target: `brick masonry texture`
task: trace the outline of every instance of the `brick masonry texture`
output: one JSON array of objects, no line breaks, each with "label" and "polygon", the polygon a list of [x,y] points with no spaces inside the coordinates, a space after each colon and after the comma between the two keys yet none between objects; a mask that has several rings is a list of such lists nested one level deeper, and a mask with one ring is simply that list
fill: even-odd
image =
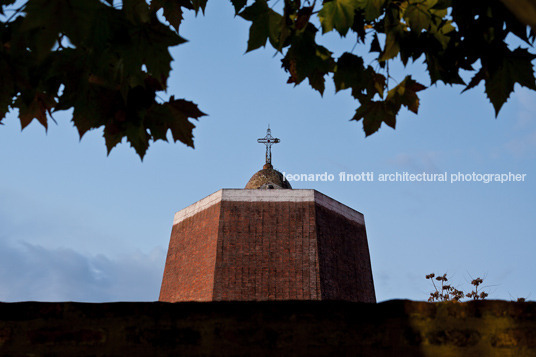
[{"label": "brick masonry texture", "polygon": [[329,300],[343,300],[365,302],[376,302],[365,226],[350,220],[320,205],[315,205],[319,261],[319,267],[322,298]]},{"label": "brick masonry texture", "polygon": [[178,223],[173,226],[167,256],[159,300],[164,301],[212,301],[215,270],[216,252],[218,233],[220,209],[220,204],[218,203]]},{"label": "brick masonry texture", "polygon": [[164,303],[160,302],[87,304],[83,303],[0,303],[0,356],[268,356],[293,355],[304,356],[413,356],[438,357],[465,356],[536,357],[536,302],[519,303],[500,301],[484,301],[464,303],[431,303],[396,300],[375,304],[327,301],[222,302],[188,303]]},{"label": "brick masonry texture", "polygon": [[314,219],[314,204],[309,202],[230,202],[223,201],[221,205],[220,231],[213,300],[289,300],[304,299],[317,300],[321,298],[318,270],[318,259]]},{"label": "brick masonry texture", "polygon": [[358,302],[375,302],[375,296],[366,233],[363,219],[361,214],[313,190],[241,190],[222,190],[177,213],[173,227],[159,301],[170,302],[189,301],[336,300],[344,300]]}]

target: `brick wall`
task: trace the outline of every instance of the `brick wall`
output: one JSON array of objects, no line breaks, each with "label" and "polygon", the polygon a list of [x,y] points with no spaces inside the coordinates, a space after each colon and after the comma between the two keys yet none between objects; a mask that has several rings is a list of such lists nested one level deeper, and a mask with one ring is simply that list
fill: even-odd
[{"label": "brick wall", "polygon": [[318,204],[315,206],[316,212],[316,221],[318,245],[320,282],[323,300],[341,300],[367,302],[376,302],[365,226],[352,220],[347,219],[339,214]]},{"label": "brick wall", "polygon": [[318,271],[318,259],[316,241],[314,206],[313,202],[247,202],[223,201],[220,225],[220,238],[218,244],[214,293],[214,300],[283,300],[306,299],[315,300],[320,299],[320,289]]},{"label": "brick wall", "polygon": [[217,203],[178,223],[173,226],[168,251],[159,300],[164,301],[208,301],[212,300],[213,293],[216,252],[220,214],[220,204]]},{"label": "brick wall", "polygon": [[344,300],[358,302],[375,302],[375,296],[364,221],[361,214],[314,190],[221,190],[178,212],[175,217],[159,300],[168,302],[189,301],[336,300]]}]

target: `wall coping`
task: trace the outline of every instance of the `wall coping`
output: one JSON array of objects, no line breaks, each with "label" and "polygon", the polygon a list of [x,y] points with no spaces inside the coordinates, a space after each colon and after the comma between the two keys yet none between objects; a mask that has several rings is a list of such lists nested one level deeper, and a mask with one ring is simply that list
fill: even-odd
[{"label": "wall coping", "polygon": [[276,189],[272,190],[250,189],[221,189],[216,192],[175,213],[173,224],[174,225],[210,207],[223,201],[240,202],[313,202],[341,215],[350,220],[365,226],[363,214],[313,189]]}]

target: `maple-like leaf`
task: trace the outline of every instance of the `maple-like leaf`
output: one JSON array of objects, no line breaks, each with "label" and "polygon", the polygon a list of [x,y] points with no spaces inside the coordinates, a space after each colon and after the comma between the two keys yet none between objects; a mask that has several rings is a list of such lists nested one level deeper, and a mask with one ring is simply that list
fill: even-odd
[{"label": "maple-like leaf", "polygon": [[371,44],[369,52],[376,52],[381,53],[382,51],[377,34],[375,33],[372,41]]},{"label": "maple-like leaf", "polygon": [[401,38],[403,33],[403,26],[399,25],[389,27],[389,31],[386,33],[386,37],[384,49],[380,56],[378,60],[381,61],[386,61],[396,57],[400,51]]},{"label": "maple-like leaf", "polygon": [[154,140],[162,140],[167,141],[167,132],[170,131],[175,142],[179,141],[193,148],[194,147],[193,136],[193,130],[196,126],[188,119],[198,119],[206,114],[200,111],[197,105],[190,101],[182,99],[176,99],[172,96],[168,102],[161,104],[156,104],[152,106],[147,114],[146,120],[148,129],[149,129]]},{"label": "maple-like leaf", "polygon": [[169,47],[178,45],[186,42],[186,40],[153,18],[151,22],[132,28],[130,33],[132,41],[138,44],[136,47],[123,54],[123,63],[130,63],[134,67],[139,68],[141,64],[145,64],[149,73],[155,78],[160,81],[164,88],[171,69],[172,58],[169,51]]},{"label": "maple-like leaf", "polygon": [[282,67],[291,75],[288,81],[290,83],[298,84],[307,78],[312,88],[318,91],[322,94],[325,88],[325,75],[333,71],[335,63],[332,57],[332,53],[324,47],[315,43],[315,35],[318,30],[310,23],[304,31],[294,37],[286,54],[282,61]]},{"label": "maple-like leaf", "polygon": [[238,15],[247,4],[247,0],[231,0],[231,2],[235,10],[235,14]]},{"label": "maple-like leaf", "polygon": [[381,97],[383,97],[386,79],[383,75],[376,73],[371,66],[365,68],[363,59],[355,55],[349,53],[345,53],[338,59],[333,78],[336,90],[336,91],[351,88],[353,97],[361,101],[370,100],[377,94]]},{"label": "maple-like leaf", "polygon": [[157,11],[162,8],[163,10],[163,14],[166,19],[177,32],[183,19],[183,8],[193,10],[193,6],[190,0],[151,0],[151,11]]},{"label": "maple-like leaf", "polygon": [[536,56],[529,53],[526,49],[518,48],[504,56],[498,67],[489,73],[485,80],[485,91],[495,110],[497,116],[503,105],[508,99],[516,83],[533,90],[536,90],[536,85],[533,66],[531,62]]},{"label": "maple-like leaf", "polygon": [[344,53],[338,60],[336,70],[334,74],[334,82],[336,90],[337,91],[355,87],[360,87],[364,85],[367,79],[363,72],[365,71],[364,62],[362,58],[349,53]]},{"label": "maple-like leaf", "polygon": [[194,147],[192,130],[196,127],[187,119],[197,119],[207,114],[202,112],[198,109],[197,105],[192,102],[182,99],[175,99],[171,97],[168,103],[165,104],[170,110],[171,115],[173,119],[170,125],[170,129],[174,141],[179,141],[193,148]]},{"label": "maple-like leaf", "polygon": [[324,2],[322,9],[318,12],[318,17],[322,26],[323,33],[325,33],[336,29],[341,36],[345,36],[353,24],[354,20],[354,14],[358,4],[358,0],[332,0],[328,2]]},{"label": "maple-like leaf", "polygon": [[192,2],[193,7],[197,16],[197,13],[201,10],[203,14],[204,14],[207,3],[208,0],[191,0]]},{"label": "maple-like leaf", "polygon": [[21,129],[23,129],[29,125],[33,119],[37,119],[45,128],[48,128],[47,112],[50,116],[52,110],[56,104],[56,102],[52,96],[46,93],[40,93],[36,92],[31,100],[26,99],[24,94],[20,95],[15,102],[15,104],[19,109],[19,117],[21,124]]},{"label": "maple-like leaf", "polygon": [[395,87],[389,91],[387,96],[386,101],[391,102],[393,107],[399,107],[402,105],[408,108],[408,109],[416,114],[418,113],[419,103],[419,99],[416,93],[425,89],[425,86],[413,80],[411,76],[406,76],[404,80]]},{"label": "maple-like leaf", "polygon": [[406,107],[412,112],[417,113],[419,106],[419,99],[416,92],[426,89],[426,87],[412,79],[409,75],[395,87],[389,91],[385,101],[361,101],[361,105],[357,110],[352,120],[363,120],[363,126],[366,136],[368,136],[378,131],[383,122],[394,129],[396,126],[396,117],[402,106]]},{"label": "maple-like leaf", "polygon": [[[20,31],[17,35],[17,41],[27,41],[30,48],[35,52],[39,59],[43,59],[52,49],[58,42],[60,34],[65,34],[73,41],[79,41],[86,36],[90,29],[91,19],[99,9],[106,6],[95,0],[79,0],[70,2],[67,6],[63,0],[28,0],[24,8],[26,15],[23,19],[22,25]],[[28,41],[27,35],[31,35],[32,40]]]},{"label": "maple-like leaf", "polygon": [[386,1],[387,0],[357,0],[357,7],[363,10],[365,15],[365,19],[368,21],[372,21],[376,19],[382,15],[382,8]]},{"label": "maple-like leaf", "polygon": [[426,0],[422,1],[412,1],[411,0],[404,13],[404,17],[410,27],[413,31],[420,32],[429,29],[432,23],[432,16],[431,7],[434,6],[437,0]]},{"label": "maple-like leaf", "polygon": [[363,127],[366,137],[378,131],[384,121],[389,127],[395,128],[396,124],[396,115],[398,111],[389,105],[389,103],[384,101],[368,101],[370,102],[363,103],[357,110],[352,120],[358,121],[363,120]]},{"label": "maple-like leaf", "polygon": [[269,39],[273,46],[277,48],[280,37],[280,25],[282,21],[282,16],[269,8],[266,0],[256,0],[252,5],[244,9],[239,15],[244,19],[252,22],[249,33],[248,45],[246,52],[248,52],[265,46],[268,39]]}]

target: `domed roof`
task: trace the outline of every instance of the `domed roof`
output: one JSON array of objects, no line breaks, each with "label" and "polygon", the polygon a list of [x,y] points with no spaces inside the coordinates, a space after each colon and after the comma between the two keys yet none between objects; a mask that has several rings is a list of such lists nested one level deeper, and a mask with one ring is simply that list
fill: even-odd
[{"label": "domed roof", "polygon": [[245,189],[290,189],[292,188],[289,182],[284,178],[283,174],[273,168],[271,164],[264,164],[263,169],[255,173],[248,182],[245,187]]}]

